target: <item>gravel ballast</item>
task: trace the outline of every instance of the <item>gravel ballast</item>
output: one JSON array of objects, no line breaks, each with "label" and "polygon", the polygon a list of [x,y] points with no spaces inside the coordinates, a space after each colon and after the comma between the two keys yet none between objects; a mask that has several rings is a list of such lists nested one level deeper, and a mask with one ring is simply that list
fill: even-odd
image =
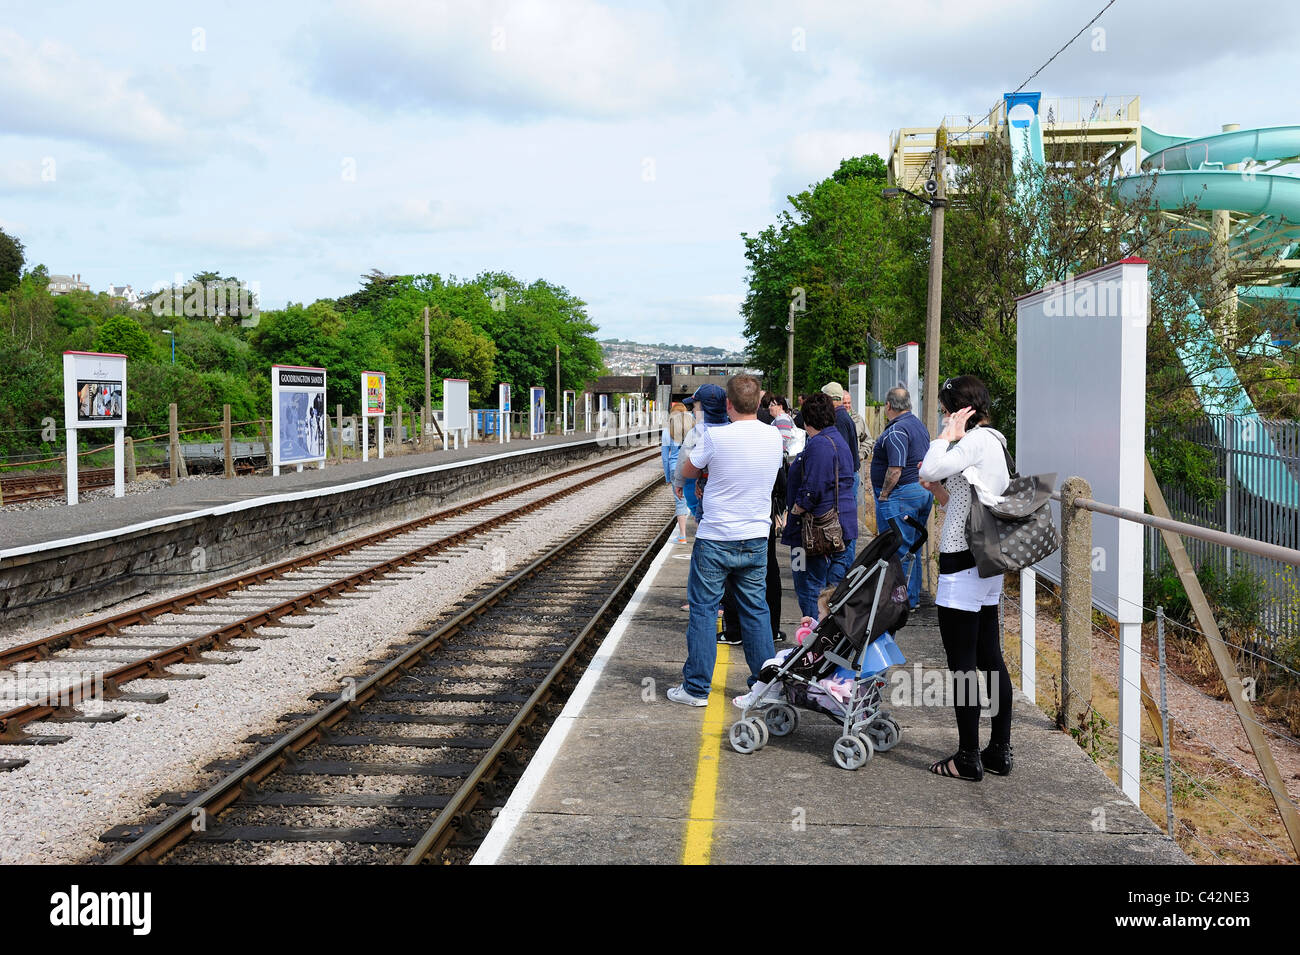
[{"label": "gravel ballast", "polygon": [[[240,640],[212,658],[243,661],[233,665],[188,664],[169,668],[174,674],[204,674],[206,679],[137,680],[128,686],[130,692],[167,692],[171,699],[157,705],[110,701],[103,708],[127,714],[117,723],[32,724],[32,734],[72,736],[70,741],[54,746],[0,746],[0,758],[30,759],[29,765],[0,775],[0,863],[72,862],[105,852],[97,837],[112,825],[138,823],[159,815],[147,802],[162,791],[199,789],[218,778],[202,768],[214,759],[248,755],[256,745],[238,743],[249,735],[284,733],[281,713],[314,711],[320,704],[309,699],[312,693],[337,690],[345,678],[373,670],[368,661],[381,658],[484,581],[529,561],[589,518],[660,473],[657,459],[637,468],[585,488],[512,524],[478,537],[462,551],[402,572],[406,578],[388,586],[365,589],[369,599],[331,600],[328,614],[294,618],[316,626],[267,628],[265,639]],[[321,844],[305,844],[270,861],[333,861],[336,854]],[[467,687],[490,686],[491,668],[486,664],[455,675]],[[101,655],[112,657],[111,645],[96,640],[92,651],[78,651],[82,665]],[[138,634],[155,639],[175,626],[162,619]],[[63,627],[9,636],[5,644],[22,643]],[[232,848],[231,860],[257,854]],[[530,492],[538,498],[557,489],[552,486]],[[133,629],[122,642],[139,642]],[[376,862],[391,853],[377,850]],[[572,483],[590,483],[585,474]],[[159,599],[156,593],[138,603]]]}]

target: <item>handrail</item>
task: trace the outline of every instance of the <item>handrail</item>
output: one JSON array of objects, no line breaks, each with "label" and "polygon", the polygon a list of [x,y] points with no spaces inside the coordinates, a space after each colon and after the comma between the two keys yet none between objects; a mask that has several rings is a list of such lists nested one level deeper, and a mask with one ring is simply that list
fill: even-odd
[{"label": "handrail", "polygon": [[[1222,545],[1269,559],[1300,567],[1300,550],[1263,542],[1233,534],[1144,513],[1077,496],[1070,502],[1073,506],[1201,540]],[[1060,492],[1056,491],[1051,495],[1052,499],[1063,503]]]}]

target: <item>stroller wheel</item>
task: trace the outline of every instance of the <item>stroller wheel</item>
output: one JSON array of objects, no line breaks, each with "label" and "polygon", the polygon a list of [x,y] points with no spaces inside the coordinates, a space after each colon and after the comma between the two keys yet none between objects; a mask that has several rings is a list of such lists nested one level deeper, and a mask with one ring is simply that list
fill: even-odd
[{"label": "stroller wheel", "polygon": [[879,752],[885,752],[897,745],[901,737],[901,729],[892,717],[886,717],[873,722],[867,727],[865,735],[870,738],[875,750]]},{"label": "stroller wheel", "polygon": [[770,734],[768,726],[762,718],[758,717],[750,717],[749,722],[753,724],[755,729],[760,734],[760,739],[759,748],[766,746],[770,739]]},{"label": "stroller wheel", "polygon": [[871,740],[865,736],[845,735],[836,740],[832,752],[833,758],[839,767],[846,770],[856,770],[870,760],[874,754],[874,749]]},{"label": "stroller wheel", "polygon": [[734,751],[743,754],[747,754],[755,751],[763,745],[763,731],[754,725],[759,721],[752,719],[741,719],[732,724],[729,733],[729,741]]},{"label": "stroller wheel", "polygon": [[771,734],[780,737],[788,735],[794,732],[798,725],[798,711],[793,707],[784,703],[778,703],[766,709],[763,716],[767,728]]}]

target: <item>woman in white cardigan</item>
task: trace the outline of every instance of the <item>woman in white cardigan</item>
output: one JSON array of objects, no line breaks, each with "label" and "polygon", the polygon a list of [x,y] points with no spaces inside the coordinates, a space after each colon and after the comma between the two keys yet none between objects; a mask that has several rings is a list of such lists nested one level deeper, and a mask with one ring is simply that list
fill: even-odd
[{"label": "woman in white cardigan", "polygon": [[[1002,585],[1002,575],[981,579],[967,540],[966,527],[973,494],[979,493],[988,501],[1003,494],[1010,482],[1004,436],[988,426],[991,399],[984,383],[971,375],[945,380],[938,397],[946,415],[944,428],[932,442],[919,468],[920,481],[946,510],[939,545],[939,579],[936,597],[941,634],[954,682],[959,748],[956,754],[929,767],[937,775],[974,781],[982,780],[985,769],[1004,776],[1013,768],[1010,734],[1012,703],[1011,681],[1002,657],[997,611]],[[992,739],[982,753],[979,747],[980,706],[977,688],[985,684],[986,674],[993,679],[988,689],[992,719]]]}]

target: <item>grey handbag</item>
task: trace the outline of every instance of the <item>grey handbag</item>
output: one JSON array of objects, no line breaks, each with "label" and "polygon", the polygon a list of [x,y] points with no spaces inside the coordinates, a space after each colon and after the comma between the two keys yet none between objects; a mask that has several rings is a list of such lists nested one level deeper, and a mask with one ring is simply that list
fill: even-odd
[{"label": "grey handbag", "polygon": [[1030,566],[1057,551],[1062,541],[1053,520],[1049,502],[1056,480],[1056,474],[1019,476],[1012,460],[1004,445],[1003,450],[1011,480],[999,504],[992,506],[984,504],[972,488],[970,511],[967,524],[967,539],[980,577],[991,577]]}]

